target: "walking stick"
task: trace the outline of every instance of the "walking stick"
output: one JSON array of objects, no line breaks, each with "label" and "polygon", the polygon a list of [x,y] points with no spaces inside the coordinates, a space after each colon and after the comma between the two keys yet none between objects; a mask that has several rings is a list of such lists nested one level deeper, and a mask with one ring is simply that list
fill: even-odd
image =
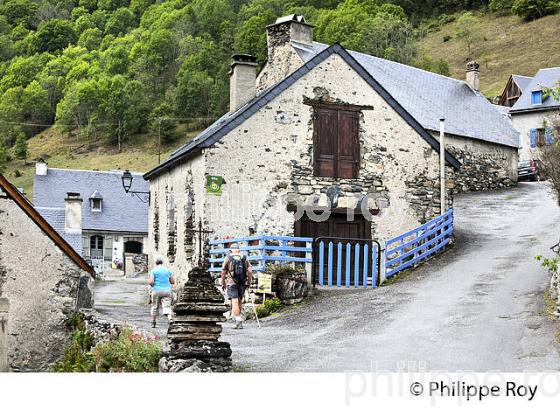
[{"label": "walking stick", "polygon": [[[255,306],[254,301],[254,293],[253,291],[253,296],[252,300],[250,299],[257,322],[259,329],[261,328],[260,322],[258,316]],[[251,296],[251,292],[249,292],[249,296]]]}]

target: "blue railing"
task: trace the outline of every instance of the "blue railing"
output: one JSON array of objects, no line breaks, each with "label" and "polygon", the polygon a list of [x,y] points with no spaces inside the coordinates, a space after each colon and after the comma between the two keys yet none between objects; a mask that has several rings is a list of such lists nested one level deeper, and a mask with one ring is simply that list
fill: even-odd
[{"label": "blue railing", "polygon": [[453,231],[453,215],[452,208],[442,215],[437,217],[426,223],[412,230],[391,239],[386,242],[385,256],[385,277],[388,278],[400,271],[408,267],[413,266],[437,252],[443,250],[450,242]]},{"label": "blue railing", "polygon": [[239,244],[240,251],[244,252],[248,255],[248,259],[256,272],[264,272],[268,262],[281,263],[312,263],[312,250],[311,245],[314,239],[305,237],[275,236],[253,236],[209,241],[210,247],[210,257],[208,261],[211,265],[210,272],[220,272],[225,257],[229,252],[229,245],[235,243]]}]

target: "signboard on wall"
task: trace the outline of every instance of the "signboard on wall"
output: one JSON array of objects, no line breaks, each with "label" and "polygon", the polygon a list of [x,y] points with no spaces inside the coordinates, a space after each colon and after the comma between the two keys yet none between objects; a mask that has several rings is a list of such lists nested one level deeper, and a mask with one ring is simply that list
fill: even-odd
[{"label": "signboard on wall", "polygon": [[208,175],[206,178],[206,190],[208,194],[217,195],[221,195],[222,193],[223,178],[220,176],[212,176]]}]

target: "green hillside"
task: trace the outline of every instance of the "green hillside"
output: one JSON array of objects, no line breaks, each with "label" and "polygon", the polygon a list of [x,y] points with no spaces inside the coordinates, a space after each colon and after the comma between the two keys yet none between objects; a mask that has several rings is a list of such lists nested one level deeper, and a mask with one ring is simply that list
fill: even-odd
[{"label": "green hillside", "polygon": [[[135,136],[135,142],[126,145],[120,154],[116,148],[106,147],[99,143],[89,143],[84,140],[78,140],[60,132],[54,127],[49,129],[28,140],[28,160],[13,160],[8,162],[4,174],[9,181],[16,186],[24,188],[28,198],[32,199],[33,178],[35,170],[35,159],[42,158],[48,163],[49,167],[100,170],[121,170],[128,169],[139,172],[145,172],[158,164],[158,146],[157,141],[152,135],[146,134]],[[172,144],[162,146],[161,160],[165,160],[173,150],[194,136],[196,132],[182,132],[186,136]]]},{"label": "green hillside", "polygon": [[[484,39],[475,46],[472,53],[481,66],[481,89],[487,96],[491,97],[501,93],[510,74],[516,74],[533,76],[539,68],[560,66],[560,42],[556,40],[560,37],[560,15],[549,16],[530,22],[526,22],[515,16],[498,16],[491,14],[476,13],[480,23],[480,31]],[[429,54],[435,58],[445,58],[449,63],[452,76],[461,79],[465,78],[465,60],[468,54],[465,46],[455,39],[455,29],[457,21],[444,25],[439,31],[430,33],[424,38],[420,40],[420,46]],[[451,36],[449,40],[444,42],[445,36]]]}]

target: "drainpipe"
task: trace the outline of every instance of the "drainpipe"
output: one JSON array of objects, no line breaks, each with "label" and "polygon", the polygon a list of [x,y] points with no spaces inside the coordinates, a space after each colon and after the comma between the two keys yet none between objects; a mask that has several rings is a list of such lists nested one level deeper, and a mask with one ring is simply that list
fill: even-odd
[{"label": "drainpipe", "polygon": [[445,146],[444,142],[445,126],[445,119],[441,117],[440,122],[440,205],[441,215],[445,214],[446,208],[446,202],[445,195],[446,197],[445,188]]}]

